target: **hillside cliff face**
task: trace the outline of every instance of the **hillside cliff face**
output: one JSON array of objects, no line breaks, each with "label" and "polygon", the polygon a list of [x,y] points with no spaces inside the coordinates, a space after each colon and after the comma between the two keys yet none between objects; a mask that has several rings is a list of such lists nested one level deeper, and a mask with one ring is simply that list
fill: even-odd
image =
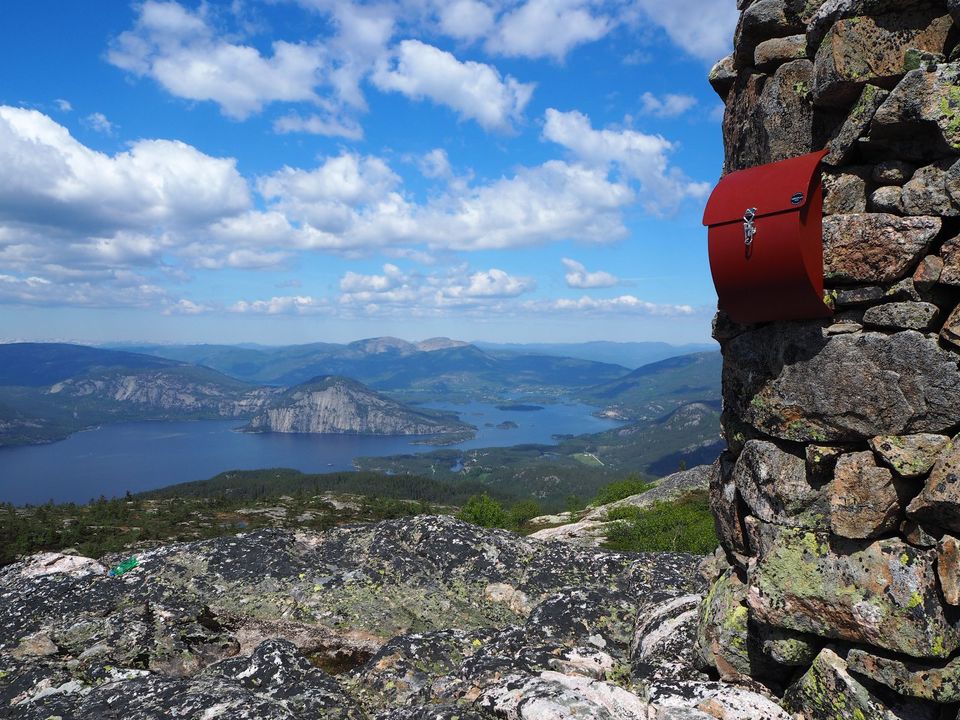
[{"label": "hillside cliff face", "polygon": [[701,610],[698,637],[700,661],[731,681],[759,681],[783,696],[784,707],[807,718],[955,718],[960,697],[960,442],[953,436],[960,424],[960,168],[960,4],[954,0],[829,0],[822,2],[743,0],[734,54],[716,65],[709,80],[726,102],[724,129],[726,172],[828,148],[824,172],[824,270],[836,314],[830,320],[737,326],[720,312],[713,328],[723,350],[723,425],[728,448],[713,469],[712,501],[727,566],[716,577]]},{"label": "hillside cliff face", "polygon": [[370,390],[361,384],[342,377],[325,377],[287,390],[272,400],[271,404],[253,417],[247,429],[252,431],[288,433],[334,433],[390,435],[422,435],[470,432],[471,427],[453,418],[434,417],[414,410]]},{"label": "hillside cliff face", "polygon": [[176,413],[211,415],[226,417],[242,417],[252,415],[280,392],[275,388],[258,388],[234,381],[211,371],[209,376],[200,368],[174,368],[161,370],[143,370],[136,372],[113,371],[65,380],[52,385],[46,394],[67,401],[110,403]]}]

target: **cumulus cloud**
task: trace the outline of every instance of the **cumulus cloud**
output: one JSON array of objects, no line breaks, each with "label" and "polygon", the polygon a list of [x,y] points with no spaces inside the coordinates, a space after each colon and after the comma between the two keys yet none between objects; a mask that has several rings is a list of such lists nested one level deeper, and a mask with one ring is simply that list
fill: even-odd
[{"label": "cumulus cloud", "polygon": [[732,46],[732,39],[739,15],[736,3],[718,2],[714,0],[673,0],[666,2],[659,0],[633,0],[628,7],[639,11],[646,21],[662,28],[674,43],[695,57],[711,62],[727,54]]},{"label": "cumulus cloud", "polygon": [[669,93],[660,98],[646,91],[641,97],[641,112],[663,118],[670,118],[679,116],[691,109],[697,102],[696,98],[688,95]]},{"label": "cumulus cloud", "polygon": [[68,100],[60,98],[58,98],[54,101],[58,109],[62,112],[72,112],[73,108],[72,104]]},{"label": "cumulus cloud", "polygon": [[477,0],[455,0],[451,2],[441,2],[439,10],[439,23],[441,31],[448,36],[463,40],[475,40],[486,36],[493,28],[495,24],[495,12],[490,6]]},{"label": "cumulus cloud", "polygon": [[521,115],[533,92],[534,85],[522,83],[510,76],[503,78],[494,66],[472,61],[461,62],[453,54],[416,40],[403,40],[390,59],[379,64],[372,77],[373,83],[382,90],[399,92],[413,99],[425,99],[453,108],[461,117],[474,120],[486,129],[507,130]]},{"label": "cumulus cloud", "polygon": [[261,110],[265,104],[276,101],[318,101],[315,89],[325,64],[325,50],[319,46],[278,41],[273,43],[271,55],[265,56],[252,46],[235,44],[218,37],[201,12],[192,13],[177,3],[149,0],[142,5],[134,28],[123,33],[115,40],[107,54],[110,63],[135,75],[152,78],[174,96],[194,100],[216,102],[227,117],[242,119]]},{"label": "cumulus cloud", "polygon": [[611,18],[593,13],[591,3],[580,0],[529,0],[517,8],[505,14],[487,41],[488,50],[506,55],[535,58],[544,57],[563,59],[570,50],[578,45],[597,40],[607,34],[615,24]]},{"label": "cumulus cloud", "polygon": [[269,315],[290,314],[305,315],[321,313],[328,309],[328,304],[326,300],[303,295],[296,296],[274,296],[268,300],[244,301],[239,301],[228,308],[229,312],[244,314],[265,314]]},{"label": "cumulus cloud", "polygon": [[453,176],[452,169],[446,152],[440,148],[436,148],[425,154],[419,160],[418,165],[422,174],[426,177],[433,179],[440,178],[447,179]]},{"label": "cumulus cloud", "polygon": [[564,257],[561,262],[568,268],[565,277],[567,286],[573,288],[587,289],[612,287],[619,283],[619,278],[605,271],[588,272],[582,263]]},{"label": "cumulus cloud", "polygon": [[703,198],[710,190],[709,184],[690,181],[679,169],[669,165],[668,154],[675,149],[673,143],[659,135],[650,135],[631,130],[595,130],[586,116],[576,111],[562,112],[551,108],[546,111],[543,137],[569,149],[579,161],[591,166],[615,169],[622,175],[638,182],[641,188],[641,201],[648,211],[660,215],[673,212],[684,198]]},{"label": "cumulus cloud", "polygon": [[535,282],[530,278],[515,276],[499,268],[471,272],[465,265],[431,273],[405,272],[393,264],[385,264],[382,274],[365,275],[352,272],[345,273],[340,281],[339,305],[357,307],[425,312],[454,307],[487,307],[490,302],[514,298],[535,289]]}]

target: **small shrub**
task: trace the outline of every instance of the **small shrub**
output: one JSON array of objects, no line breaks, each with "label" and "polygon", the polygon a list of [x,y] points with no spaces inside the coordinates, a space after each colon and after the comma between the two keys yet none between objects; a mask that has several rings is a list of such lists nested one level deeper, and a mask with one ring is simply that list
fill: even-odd
[{"label": "small shrub", "polygon": [[712,552],[718,544],[713,518],[709,506],[709,493],[704,490],[696,490],[675,501],[659,503],[644,509],[623,509],[625,516],[620,522],[614,523],[608,533],[605,546],[611,549],[627,551],[673,551],[706,554]]},{"label": "small shrub", "polygon": [[510,518],[500,503],[485,494],[482,495],[470,497],[456,517],[467,522],[486,528],[498,527],[503,528],[509,526]]},{"label": "small shrub", "polygon": [[632,475],[622,480],[613,482],[602,487],[591,503],[591,505],[597,506],[611,503],[646,491],[655,486],[636,475]]},{"label": "small shrub", "polygon": [[539,504],[533,500],[523,500],[513,505],[509,512],[511,526],[518,528],[523,527],[529,520],[542,514]]},{"label": "small shrub", "polygon": [[643,511],[639,507],[629,506],[622,506],[609,509],[606,516],[608,521],[631,520],[636,519]]}]

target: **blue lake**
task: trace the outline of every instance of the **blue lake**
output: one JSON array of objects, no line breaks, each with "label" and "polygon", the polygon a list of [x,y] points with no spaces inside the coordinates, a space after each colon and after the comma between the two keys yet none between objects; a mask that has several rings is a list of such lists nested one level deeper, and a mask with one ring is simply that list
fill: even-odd
[{"label": "blue lake", "polygon": [[[413,444],[418,437],[267,434],[251,434],[234,432],[244,421],[199,421],[195,422],[138,422],[110,425],[76,434],[54,444],[0,449],[0,501],[17,504],[67,501],[84,502],[102,494],[108,497],[211,477],[225,470],[288,467],[312,473],[352,469],[354,457],[429,452],[433,447]],[[537,411],[502,410],[484,403],[430,405],[459,413],[462,420],[478,427],[477,438],[451,447],[463,449],[531,443],[554,443],[553,435],[592,433],[616,427],[619,423],[591,416],[596,408],[585,405],[548,405]],[[495,426],[510,420],[517,428],[500,429]]]}]

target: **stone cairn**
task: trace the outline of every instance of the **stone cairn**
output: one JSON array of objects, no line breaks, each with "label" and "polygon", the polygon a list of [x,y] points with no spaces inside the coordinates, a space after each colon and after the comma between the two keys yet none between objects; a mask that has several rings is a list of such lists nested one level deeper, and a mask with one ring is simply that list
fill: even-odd
[{"label": "stone cairn", "polygon": [[960,703],[960,331],[960,0],[741,0],[734,53],[714,66],[709,81],[727,104],[723,128],[727,172],[829,148],[824,164],[824,268],[828,299],[837,310],[832,320],[736,325],[719,312],[713,327],[723,353],[724,433],[728,447],[713,468],[710,499],[722,545],[711,566],[712,587],[701,606],[696,649],[702,663],[728,681],[761,685],[781,697],[786,708],[807,718],[958,718]]}]

